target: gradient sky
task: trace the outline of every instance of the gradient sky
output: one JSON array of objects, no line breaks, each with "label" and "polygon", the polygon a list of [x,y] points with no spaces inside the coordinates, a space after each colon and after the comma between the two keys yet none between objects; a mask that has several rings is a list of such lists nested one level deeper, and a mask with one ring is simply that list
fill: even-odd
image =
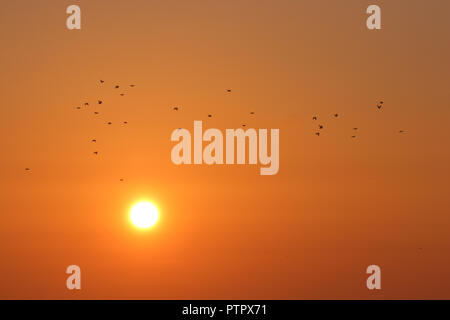
[{"label": "gradient sky", "polygon": [[[1,73],[0,78],[0,299],[88,298],[185,299],[450,298],[450,196],[450,125],[450,41],[449,0],[343,1],[324,0],[162,1],[140,0],[116,1],[18,0],[0,2]],[[238,128],[244,123],[251,128],[280,128],[280,170],[276,176],[260,176],[259,166],[175,166],[170,159],[170,133],[179,126],[192,130],[194,120],[204,120],[204,128]],[[148,231],[135,229],[128,220],[129,207],[141,199],[151,200],[160,208],[160,222]],[[370,31],[365,27],[366,9],[372,3],[382,7],[382,30]],[[82,273],[82,291],[68,291],[65,286],[67,265],[80,265]],[[82,9],[82,30],[66,30],[66,7],[77,3]],[[377,263],[382,271],[381,292],[366,289],[366,266]],[[131,84],[122,98],[112,86]],[[319,122],[326,127],[320,137],[313,135]],[[359,127],[357,139],[351,139],[352,127]],[[382,112],[375,107],[379,100],[385,101]],[[87,100],[92,106],[76,111]]]}]

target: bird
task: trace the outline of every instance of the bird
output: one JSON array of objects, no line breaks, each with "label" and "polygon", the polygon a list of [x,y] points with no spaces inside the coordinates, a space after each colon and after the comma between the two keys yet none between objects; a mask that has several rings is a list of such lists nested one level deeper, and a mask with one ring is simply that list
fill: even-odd
[{"label": "bird", "polygon": [[100,80],[100,83],[103,84],[104,82],[104,80]]},{"label": "bird", "polygon": [[311,119],[313,120],[317,120],[317,116],[315,116]]},{"label": "bird", "polygon": [[320,132],[316,132],[315,135],[320,136]]},{"label": "bird", "polygon": [[100,113],[96,111],[93,113],[97,115]]},{"label": "bird", "polygon": [[352,129],[355,130],[355,131],[359,129],[355,127],[355,128]]},{"label": "bird", "polygon": [[135,85],[134,84],[130,84],[130,87],[135,87]]},{"label": "bird", "polygon": [[113,123],[111,122],[107,122],[108,125],[111,125]]},{"label": "bird", "polygon": [[231,89],[227,89],[227,92],[231,92]]},{"label": "bird", "polygon": [[78,110],[82,108],[78,106],[78,107],[75,108],[78,109]]},{"label": "bird", "polygon": [[173,110],[178,111],[179,108],[177,107],[173,107]]},{"label": "bird", "polygon": [[353,136],[350,137],[355,138],[357,137],[353,135]]},{"label": "bird", "polygon": [[125,179],[120,179],[121,182],[125,181],[123,180]]},{"label": "bird", "polygon": [[247,126],[245,125],[247,124],[242,124],[243,127]]},{"label": "bird", "polygon": [[334,113],[334,116],[336,119],[339,115],[336,113],[335,115]]},{"label": "bird", "polygon": [[89,103],[87,101],[85,104],[84,102],[84,106],[89,106]]},{"label": "bird", "polygon": [[121,92],[120,96],[124,96],[126,94],[122,93]]},{"label": "bird", "polygon": [[377,108],[380,109],[382,108],[382,105],[378,104],[377,103]]},{"label": "bird", "polygon": [[250,112],[251,115],[252,113],[252,115],[256,113],[252,112]]},{"label": "bird", "polygon": [[98,104],[102,104],[104,102],[102,100],[98,100]]},{"label": "bird", "polygon": [[92,142],[96,143],[98,141],[96,139],[92,139]]},{"label": "bird", "polygon": [[93,153],[94,155],[98,155],[98,151],[94,151]]},{"label": "bird", "polygon": [[323,129],[323,125],[319,125],[319,129]]},{"label": "bird", "polygon": [[123,124],[128,124],[128,122],[126,121],[124,121]]},{"label": "bird", "polygon": [[115,89],[119,88],[119,85],[117,85],[114,87]]},{"label": "bird", "polygon": [[208,114],[208,117],[211,118],[213,116],[210,114]]},{"label": "bird", "polygon": [[399,133],[404,133],[404,130],[399,130]]},{"label": "bird", "polygon": [[25,171],[30,171],[30,168],[25,168]]}]

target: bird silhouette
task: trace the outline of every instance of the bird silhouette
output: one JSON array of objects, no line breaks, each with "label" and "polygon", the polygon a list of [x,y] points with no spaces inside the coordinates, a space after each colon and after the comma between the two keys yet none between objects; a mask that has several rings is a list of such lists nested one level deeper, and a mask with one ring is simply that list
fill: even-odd
[{"label": "bird silhouette", "polygon": [[125,181],[123,180],[125,179],[120,179],[121,182]]},{"label": "bird silhouette", "polygon": [[84,106],[89,106],[89,103],[87,101],[85,104],[84,102]]},{"label": "bird silhouette", "polygon": [[319,125],[319,129],[323,129],[323,125]]},{"label": "bird silhouette", "polygon": [[111,125],[113,123],[111,122],[107,122],[108,125]]},{"label": "bird silhouette", "polygon": [[94,114],[97,115],[100,113],[96,111],[95,110]]},{"label": "bird silhouette", "polygon": [[119,85],[117,85],[114,87],[115,89],[119,88]]},{"label": "bird silhouette", "polygon": [[178,111],[180,109],[178,107],[174,107],[173,110]]},{"label": "bird silhouette", "polygon": [[227,89],[227,92],[231,92],[231,89]]},{"label": "bird silhouette", "polygon": [[359,129],[357,128],[353,128],[354,131],[355,129],[355,131]]},{"label": "bird silhouette", "polygon": [[313,120],[317,120],[317,116],[315,116],[311,119]]},{"label": "bird silhouette", "polygon": [[120,93],[120,96],[124,96],[125,94],[124,93]]},{"label": "bird silhouette", "polygon": [[102,104],[104,102],[102,100],[98,100],[98,104]]},{"label": "bird silhouette", "polygon": [[377,108],[380,109],[382,108],[382,105],[378,104],[377,103]]},{"label": "bird silhouette", "polygon": [[213,116],[210,114],[208,114],[208,117],[211,118]]},{"label": "bird silhouette", "polygon": [[320,132],[316,132],[315,135],[320,136]]},{"label": "bird silhouette", "polygon": [[404,133],[404,130],[399,130],[399,133]]},{"label": "bird silhouette", "polygon": [[338,114],[334,114],[334,116],[336,119],[339,115]]},{"label": "bird silhouette", "polygon": [[30,168],[25,168],[25,171],[30,171]]},{"label": "bird silhouette", "polygon": [[82,108],[78,106],[78,107],[75,108],[78,109],[78,110]]},{"label": "bird silhouette", "polygon": [[94,155],[98,155],[98,151],[94,151],[93,153]]},{"label": "bird silhouette", "polygon": [[356,138],[356,136],[352,136],[352,138]]},{"label": "bird silhouette", "polygon": [[251,115],[252,113],[252,115],[256,113],[252,112],[250,112]]},{"label": "bird silhouette", "polygon": [[135,85],[134,84],[130,84],[130,87],[135,87]]},{"label": "bird silhouette", "polygon": [[104,82],[104,80],[100,80],[100,83],[103,84]]},{"label": "bird silhouette", "polygon": [[124,121],[123,124],[128,124],[128,122],[126,121]]},{"label": "bird silhouette", "polygon": [[247,124],[242,124],[243,127],[247,126],[245,125]]},{"label": "bird silhouette", "polygon": [[95,143],[98,141],[95,139],[90,140]]}]

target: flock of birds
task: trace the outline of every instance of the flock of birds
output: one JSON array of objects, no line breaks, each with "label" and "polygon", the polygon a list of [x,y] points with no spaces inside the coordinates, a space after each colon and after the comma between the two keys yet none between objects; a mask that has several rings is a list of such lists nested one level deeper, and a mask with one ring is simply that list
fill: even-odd
[{"label": "flock of birds", "polygon": [[[103,100],[99,99],[97,101],[98,106],[99,105],[103,104]],[[83,104],[85,108],[90,106],[89,102],[86,102]],[[100,84],[102,85],[106,82],[103,80],[99,80]],[[115,84],[114,89],[119,89],[120,87],[120,85],[116,85]],[[94,156],[95,155],[97,155],[100,153],[97,151],[93,151]],[[109,121],[105,123],[108,125],[112,125],[112,123],[113,122]],[[97,141],[96,139],[92,139],[91,142],[93,143],[97,143]],[[135,86],[134,84],[130,84],[129,86],[130,88],[134,88]],[[94,111],[95,116],[96,115],[100,115],[98,111]],[[127,125],[128,123],[128,121],[123,121],[122,124]],[[118,95],[123,96],[126,94],[122,92]],[[79,106],[75,108],[79,110],[82,108]],[[122,178],[121,181],[123,180]]]},{"label": "flock of birds", "polygon": [[[324,129],[324,125],[319,123],[318,127],[318,131],[315,132],[315,135],[319,137]],[[358,127],[353,127],[352,129],[354,133],[350,136],[353,139],[357,138],[356,132],[359,130]],[[376,106],[378,110],[382,110],[384,106],[384,101],[379,101]],[[181,108],[178,106],[173,107],[173,111],[178,112]],[[97,103],[99,105],[103,105],[103,100],[98,98]],[[95,156],[99,156],[99,151],[96,150],[92,152]],[[89,102],[86,102],[82,105],[86,108],[90,106]],[[121,89],[120,85],[114,85],[113,89]],[[318,120],[318,116],[313,116],[312,118],[313,122]],[[97,139],[92,138],[91,143],[97,144]],[[104,80],[99,80],[101,86],[103,86],[105,82]],[[335,118],[338,118],[340,114],[336,113],[332,116]],[[128,84],[129,88],[133,88],[136,86],[133,84]],[[233,91],[230,89],[226,89],[227,95]],[[127,125],[129,121],[122,121],[122,125]],[[99,115],[99,111],[93,111],[94,115]],[[213,115],[212,114],[208,114],[207,117],[212,119]],[[255,111],[251,111],[249,115],[255,115]],[[113,123],[109,121],[105,124],[109,126]],[[401,134],[406,132],[403,130],[397,131]],[[78,110],[82,109],[82,107],[78,106],[75,108]],[[122,92],[118,95],[123,96],[126,94]],[[29,171],[31,170],[28,166],[25,170]],[[242,127],[246,127],[246,124],[242,124]],[[125,181],[121,177],[120,182]],[[178,128],[179,130],[182,128]]]},{"label": "flock of birds", "polygon": [[[319,137],[321,135],[321,131],[319,131],[324,129],[324,125],[323,124],[319,124],[318,127],[319,129],[320,130],[315,132],[315,135]],[[379,101],[376,106],[377,106],[377,109],[380,110],[382,109],[384,105],[384,101]],[[313,116],[312,119],[313,121],[317,121],[318,119],[318,117],[317,116]],[[353,132],[357,132],[358,131],[358,127],[353,127]],[[358,135],[354,134],[350,136],[353,139],[357,138],[357,136]],[[339,116],[339,114],[337,113],[333,115],[334,118],[338,118]],[[397,131],[401,134],[406,132],[403,130],[402,130]]]}]

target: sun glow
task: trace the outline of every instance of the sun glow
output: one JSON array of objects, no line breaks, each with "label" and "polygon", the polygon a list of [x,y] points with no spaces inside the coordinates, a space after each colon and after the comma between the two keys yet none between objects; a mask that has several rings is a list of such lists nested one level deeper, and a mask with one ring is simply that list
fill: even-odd
[{"label": "sun glow", "polygon": [[130,212],[130,220],[136,227],[144,229],[154,226],[158,220],[159,216],[156,206],[148,202],[140,202],[133,206]]}]

